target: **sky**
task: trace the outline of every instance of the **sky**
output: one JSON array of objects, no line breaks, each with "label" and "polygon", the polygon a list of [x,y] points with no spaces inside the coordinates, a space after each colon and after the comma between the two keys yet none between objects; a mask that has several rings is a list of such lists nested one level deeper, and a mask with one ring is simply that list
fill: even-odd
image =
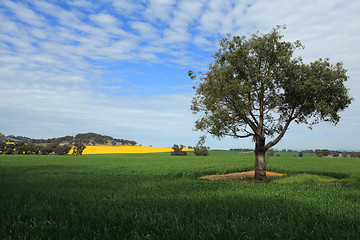
[{"label": "sky", "polygon": [[[65,1],[45,0],[18,1],[0,0],[0,132],[6,135],[25,136],[35,138],[51,138],[90,132],[136,141],[144,146],[168,147],[178,143],[193,147],[204,133],[193,131],[195,119],[199,118],[190,111],[191,100],[195,93],[193,87],[196,83],[188,77],[188,70],[206,72],[210,63],[214,61],[212,57],[219,47],[218,42],[228,34],[250,37],[255,32],[266,33],[278,25],[286,25],[286,30],[281,31],[286,42],[300,40],[306,49],[294,53],[303,58],[306,64],[329,56],[331,63],[343,62],[349,77],[346,86],[354,100],[350,107],[340,114],[342,120],[335,126],[325,123],[317,124],[311,131],[304,125],[292,124],[282,140],[273,148],[280,149],[337,149],[360,150],[360,103],[360,64],[360,2],[355,0],[293,0],[139,0],[104,0],[100,1],[72,0]],[[219,140],[208,135],[205,145],[215,149],[254,148],[253,139],[235,139],[228,137]]]}]

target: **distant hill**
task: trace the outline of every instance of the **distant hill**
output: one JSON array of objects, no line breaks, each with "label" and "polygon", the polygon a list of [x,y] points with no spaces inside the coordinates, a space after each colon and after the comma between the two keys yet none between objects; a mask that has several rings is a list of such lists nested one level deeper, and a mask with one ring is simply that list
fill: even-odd
[{"label": "distant hill", "polygon": [[104,145],[129,145],[134,146],[138,143],[132,140],[120,139],[114,138],[112,137],[90,132],[91,133],[81,133],[74,136],[67,136],[55,138],[43,139],[33,139],[28,137],[20,136],[15,136],[11,135],[7,136],[2,136],[0,140],[8,142],[22,142],[26,143],[45,144],[67,144],[71,145],[77,142],[80,142],[87,146]]}]

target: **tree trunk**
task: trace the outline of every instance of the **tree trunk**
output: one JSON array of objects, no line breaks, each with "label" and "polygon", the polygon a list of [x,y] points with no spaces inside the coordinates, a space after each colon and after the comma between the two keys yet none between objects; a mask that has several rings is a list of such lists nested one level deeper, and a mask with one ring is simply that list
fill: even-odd
[{"label": "tree trunk", "polygon": [[267,181],[266,172],[266,164],[265,155],[266,151],[265,144],[265,138],[263,137],[261,138],[256,139],[255,150],[255,181],[258,182],[265,182]]}]

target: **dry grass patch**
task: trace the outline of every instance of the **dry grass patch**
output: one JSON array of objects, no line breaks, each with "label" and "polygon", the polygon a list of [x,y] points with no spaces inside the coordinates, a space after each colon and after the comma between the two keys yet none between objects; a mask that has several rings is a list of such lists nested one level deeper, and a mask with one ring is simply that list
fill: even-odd
[{"label": "dry grass patch", "polygon": [[[247,171],[245,172],[239,172],[226,174],[220,175],[211,175],[200,177],[200,179],[215,180],[227,180],[235,182],[254,182],[255,180],[255,171]],[[266,172],[267,178],[277,178],[282,177],[285,175],[284,174],[272,172]]]}]

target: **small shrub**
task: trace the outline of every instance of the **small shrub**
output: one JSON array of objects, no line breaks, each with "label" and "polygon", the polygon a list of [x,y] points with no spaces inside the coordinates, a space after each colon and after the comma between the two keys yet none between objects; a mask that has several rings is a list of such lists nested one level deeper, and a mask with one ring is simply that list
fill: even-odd
[{"label": "small shrub", "polygon": [[15,154],[15,153],[14,149],[10,148],[7,148],[5,152],[5,154],[9,155],[14,154]]},{"label": "small shrub", "polygon": [[194,148],[194,152],[195,156],[208,156],[209,154],[209,152],[207,148],[203,146],[202,147],[198,147],[198,146]]},{"label": "small shrub", "polygon": [[69,150],[68,155],[82,155],[83,150],[87,147],[83,144],[84,143],[78,142],[77,143],[76,142],[72,148],[71,146],[70,152]]},{"label": "small shrub", "polygon": [[182,151],[184,147],[184,145],[180,145],[180,147],[176,144],[174,144],[172,148],[174,151],[175,152],[171,152],[171,156],[185,156],[188,154],[184,151]]},{"label": "small shrub", "polygon": [[274,156],[275,151],[271,149],[267,151],[267,153],[269,157]]},{"label": "small shrub", "polygon": [[65,155],[70,151],[71,147],[72,146],[66,145],[61,145],[57,146],[54,150],[55,154],[60,155]]}]

